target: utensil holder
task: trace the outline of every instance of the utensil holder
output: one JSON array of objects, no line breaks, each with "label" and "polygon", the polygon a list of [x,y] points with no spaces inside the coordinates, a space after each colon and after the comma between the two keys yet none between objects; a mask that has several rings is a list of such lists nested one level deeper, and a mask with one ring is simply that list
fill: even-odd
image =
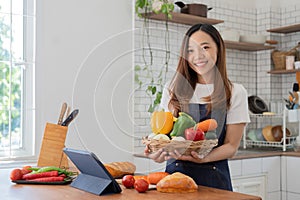
[{"label": "utensil holder", "polygon": [[63,149],[65,146],[65,141],[68,129],[68,127],[50,123],[46,123],[46,127],[45,128],[42,142],[39,156],[37,165],[40,167],[47,166],[53,166],[63,168],[67,168],[69,167],[68,163],[68,159],[66,155],[64,154]]},{"label": "utensil holder", "polygon": [[292,110],[288,110],[288,122],[298,122],[300,118],[300,110],[298,109],[294,109]]}]

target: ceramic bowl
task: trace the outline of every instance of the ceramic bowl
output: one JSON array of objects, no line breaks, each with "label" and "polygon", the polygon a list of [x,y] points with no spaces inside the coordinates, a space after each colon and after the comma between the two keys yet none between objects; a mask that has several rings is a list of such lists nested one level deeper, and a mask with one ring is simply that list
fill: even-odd
[{"label": "ceramic bowl", "polygon": [[256,132],[256,130],[254,129],[252,129],[248,131],[247,137],[252,141],[257,141]]},{"label": "ceramic bowl", "polygon": [[270,142],[274,142],[275,140],[275,139],[272,134],[272,130],[271,132],[272,126],[270,125],[266,126],[262,129],[263,136],[266,141]]},{"label": "ceramic bowl", "polygon": [[[271,131],[272,133],[273,138],[274,136],[275,141],[280,142],[282,140],[283,134],[282,126],[281,125],[277,125],[277,126],[272,127]],[[291,135],[290,131],[286,128],[286,136],[291,136]]]},{"label": "ceramic bowl", "polygon": [[226,29],[226,30],[221,31],[221,35],[223,39],[223,40],[232,41],[238,42],[240,38],[240,36],[239,31],[230,29]]},{"label": "ceramic bowl", "polygon": [[260,128],[258,130],[257,128],[255,132],[257,140],[260,141],[266,141],[263,135],[262,130],[264,129]]},{"label": "ceramic bowl", "polygon": [[267,37],[263,35],[254,34],[252,35],[241,35],[240,38],[240,42],[246,42],[251,43],[264,44],[266,41]]}]

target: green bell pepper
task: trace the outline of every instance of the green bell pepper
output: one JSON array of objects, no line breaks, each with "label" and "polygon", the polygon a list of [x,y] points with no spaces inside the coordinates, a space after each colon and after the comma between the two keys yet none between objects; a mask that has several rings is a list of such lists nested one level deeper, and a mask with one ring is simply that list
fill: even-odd
[{"label": "green bell pepper", "polygon": [[172,132],[170,134],[171,137],[180,136],[184,136],[184,133],[185,129],[193,127],[196,123],[191,116],[186,113],[182,112],[180,112],[178,117],[174,124]]}]

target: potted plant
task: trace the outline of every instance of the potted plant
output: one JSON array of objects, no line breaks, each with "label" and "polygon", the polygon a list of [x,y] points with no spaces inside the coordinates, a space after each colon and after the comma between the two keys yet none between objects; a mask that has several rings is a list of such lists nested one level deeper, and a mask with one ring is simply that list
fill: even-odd
[{"label": "potted plant", "polygon": [[[150,80],[150,82],[146,88],[146,92],[150,98],[152,103],[149,105],[148,112],[152,113],[160,103],[161,100],[163,87],[165,83],[166,75],[168,71],[168,65],[170,57],[169,31],[168,26],[168,20],[172,18],[172,11],[174,10],[174,6],[173,1],[169,0],[135,0],[135,11],[138,17],[143,18],[143,48],[142,46],[143,54],[143,66],[137,65],[135,67],[135,82],[141,86],[144,83],[140,77],[143,73],[147,75]],[[165,61],[164,66],[161,67],[158,76],[154,75],[152,66],[153,64],[153,53],[151,47],[150,39],[149,18],[148,16],[151,14],[161,14],[165,14],[166,18],[165,23],[165,33],[164,37],[165,41]],[[150,59],[146,59],[146,50],[149,55]]]}]

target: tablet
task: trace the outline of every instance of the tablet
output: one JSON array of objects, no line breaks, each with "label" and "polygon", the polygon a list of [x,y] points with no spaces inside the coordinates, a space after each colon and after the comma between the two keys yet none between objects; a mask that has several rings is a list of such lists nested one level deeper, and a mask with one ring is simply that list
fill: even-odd
[{"label": "tablet", "polygon": [[83,150],[79,150],[68,148],[64,148],[63,151],[69,158],[77,168],[80,172],[76,179],[70,185],[74,187],[94,194],[100,195],[105,194],[119,193],[122,191],[119,185],[107,170],[100,160],[97,157],[94,153],[87,151]]}]

